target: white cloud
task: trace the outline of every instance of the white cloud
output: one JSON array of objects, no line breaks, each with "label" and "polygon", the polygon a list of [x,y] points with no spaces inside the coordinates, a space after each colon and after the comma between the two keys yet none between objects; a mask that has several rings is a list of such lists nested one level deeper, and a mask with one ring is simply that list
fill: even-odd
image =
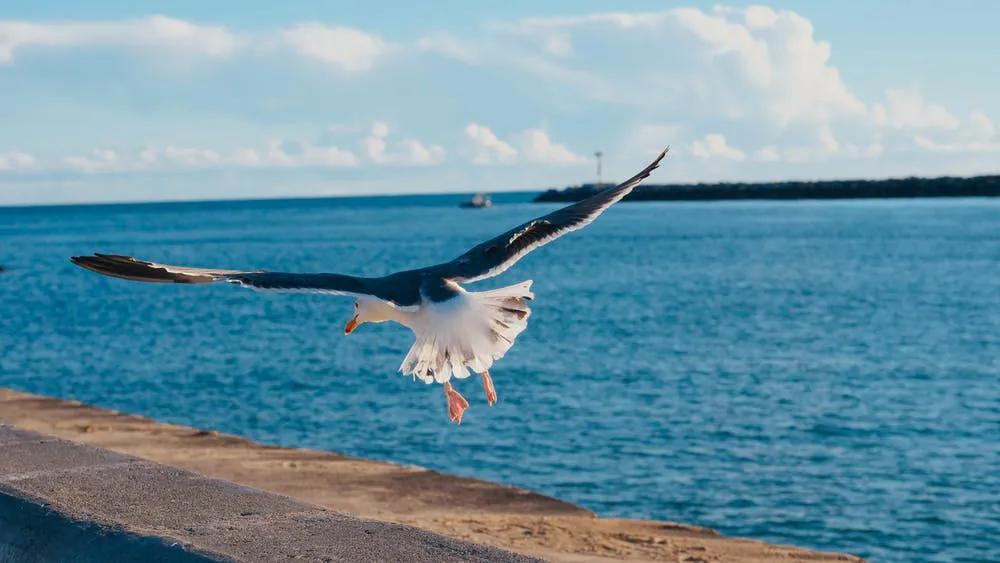
[{"label": "white cloud", "polygon": [[147,149],[140,153],[140,163],[151,165],[166,162],[183,168],[201,168],[219,165],[223,161],[223,157],[217,152],[209,149],[168,146],[161,150],[153,148]]},{"label": "white cloud", "polygon": [[876,158],[882,155],[885,150],[885,145],[877,141],[864,146],[847,145],[846,150],[848,156],[866,158]]},{"label": "white cloud", "polygon": [[754,160],[762,162],[776,162],[780,160],[780,154],[777,148],[773,146],[764,146],[756,151],[754,154]]},{"label": "white cloud", "polygon": [[962,132],[965,137],[980,141],[987,141],[994,137],[995,131],[994,125],[991,119],[981,110],[975,110],[970,113],[967,124],[963,128]]},{"label": "white cloud", "polygon": [[[811,21],[793,12],[773,10],[760,6],[739,10],[717,10],[712,16],[695,10],[677,10],[678,18],[687,25],[689,31],[701,39],[712,54],[713,67],[730,62],[742,71],[741,77],[755,102],[780,123],[797,122],[827,122],[833,117],[858,114],[864,111],[864,104],[851,93],[841,79],[838,70],[829,64],[831,49],[829,42],[815,40]],[[739,83],[719,86],[741,87]]]},{"label": "white cloud", "polygon": [[364,144],[367,156],[372,160],[376,162],[385,162],[385,153],[387,144],[386,139],[388,135],[388,127],[385,123],[379,122],[374,122],[370,135],[365,139]]},{"label": "white cloud", "polygon": [[308,166],[321,167],[346,167],[355,166],[359,163],[358,159],[352,152],[333,146],[321,146],[304,143],[272,141],[265,152],[261,154],[257,166],[304,167]]},{"label": "white cloud", "polygon": [[886,92],[886,106],[878,105],[873,109],[873,114],[876,124],[883,124],[898,129],[934,129],[953,130],[957,128],[959,124],[958,119],[943,106],[926,101],[916,88],[909,89],[891,89]]},{"label": "white cloud", "polygon": [[885,148],[883,144],[877,141],[866,144],[842,143],[836,140],[830,132],[820,134],[814,143],[789,146],[782,148],[772,145],[766,145],[753,152],[753,161],[767,163],[781,162],[794,163],[814,162],[838,157],[851,159],[866,158],[875,158],[882,154]]},{"label": "white cloud", "polygon": [[354,28],[316,24],[302,24],[282,31],[280,36],[283,41],[301,55],[336,67],[347,72],[358,72],[370,70],[377,60],[387,52],[387,44],[379,37]]},{"label": "white cloud", "polygon": [[531,162],[559,165],[579,164],[586,161],[581,156],[577,155],[563,145],[555,143],[551,140],[547,132],[541,129],[529,129],[520,134],[520,152],[525,159]]},{"label": "white cloud", "polygon": [[821,126],[810,136],[801,139],[780,151],[781,160],[792,163],[802,163],[823,160],[838,156],[847,156],[848,150],[835,137],[829,126]]},{"label": "white cloud", "polygon": [[30,154],[22,152],[9,152],[7,153],[0,153],[0,171],[6,172],[11,171],[29,170],[35,167],[37,163],[35,157]]},{"label": "white cloud", "polygon": [[594,150],[614,151],[608,152],[609,164],[617,164],[611,154],[626,155],[644,158],[650,158],[654,157],[667,146],[678,146],[679,140],[689,136],[684,126],[674,122],[641,122],[628,129],[622,140],[618,142],[601,143],[594,146]]},{"label": "white cloud", "polygon": [[212,57],[225,57],[239,51],[261,52],[284,46],[302,57],[319,61],[349,73],[368,71],[389,49],[388,44],[377,36],[355,28],[311,23],[297,25],[268,34],[239,33],[222,26],[201,25],[174,18],[158,15],[140,19],[66,23],[62,22],[36,23],[17,21],[0,21],[0,63],[12,63],[17,52],[27,48],[65,48],[99,46],[160,53],[164,52]]},{"label": "white cloud", "polygon": [[779,21],[779,14],[769,7],[761,6],[749,6],[744,10],[744,15],[747,26],[753,29],[764,29],[774,27]]},{"label": "white cloud", "polygon": [[372,126],[372,135],[380,138],[384,138],[388,136],[389,132],[389,128],[387,124],[383,122],[375,122]]},{"label": "white cloud", "polygon": [[517,157],[517,150],[507,143],[501,140],[488,128],[477,123],[469,123],[465,129],[465,134],[475,145],[475,155],[472,162],[479,165],[512,163]]},{"label": "white cloud", "polygon": [[428,145],[414,139],[406,139],[401,142],[401,150],[392,153],[387,150],[388,146],[389,126],[383,122],[375,122],[368,137],[363,142],[368,158],[376,163],[383,164],[414,165],[418,166],[438,164],[444,160],[446,152],[442,146],[434,144]]},{"label": "white cloud", "polygon": [[572,53],[573,49],[570,37],[566,34],[553,34],[545,38],[544,47],[548,53],[557,57],[569,57]]},{"label": "white cloud", "polygon": [[121,164],[118,152],[112,149],[100,148],[93,150],[89,156],[78,155],[65,157],[62,161],[70,168],[81,172],[90,173],[116,170]]},{"label": "white cloud", "polygon": [[922,135],[916,135],[913,142],[920,148],[931,152],[940,153],[996,153],[1000,154],[1000,141],[959,141],[945,142],[937,141]]},{"label": "white cloud", "polygon": [[691,148],[693,154],[698,157],[704,159],[720,158],[737,161],[745,161],[746,155],[743,151],[729,145],[724,135],[715,133],[705,135],[702,139],[693,142]]},{"label": "white cloud", "polygon": [[[536,73],[544,81],[565,81],[587,86],[579,94],[659,110],[665,107],[683,107],[686,111],[749,119],[763,114],[780,126],[792,123],[825,123],[839,116],[863,116],[866,107],[844,84],[837,69],[830,64],[830,44],[815,39],[811,22],[795,13],[757,6],[745,9],[719,8],[707,12],[688,7],[650,13],[602,13],[571,17],[524,19],[511,26],[498,26],[497,59],[506,57],[507,63]],[[594,59],[605,61],[650,61],[645,68],[630,64],[594,67]]]},{"label": "white cloud", "polygon": [[[900,131],[932,131],[949,135],[927,137],[915,146],[927,150],[983,152],[990,149],[996,133],[992,119],[980,110],[961,120],[945,106],[925,99],[917,88],[889,89],[882,101],[867,104],[850,90],[831,61],[832,45],[817,38],[811,21],[792,11],[753,6],[746,8],[716,7],[712,9],[680,8],[648,13],[632,12],[595,13],[577,16],[529,18],[488,27],[484,36],[468,42],[478,47],[483,64],[533,76],[539,83],[538,92],[553,92],[550,103],[575,110],[586,106],[583,97],[596,104],[618,104],[640,113],[652,123],[673,123],[704,136],[691,143],[692,153],[699,157],[760,162],[816,163],[846,159],[900,158],[914,147],[913,137]],[[753,131],[759,148],[747,153],[716,133],[703,135],[706,122],[740,132]],[[640,144],[632,135],[621,144],[638,151],[653,150],[658,143],[651,140]],[[480,148],[475,161],[491,162],[490,153]],[[612,61],[650,61],[649,65],[631,64],[615,65]]]},{"label": "white cloud", "polygon": [[350,151],[336,147],[324,146],[308,147],[305,154],[305,163],[320,166],[358,166],[358,158]]},{"label": "white cloud", "polygon": [[463,42],[452,36],[445,34],[436,34],[420,38],[417,43],[417,48],[422,52],[434,53],[449,58],[471,65],[479,63],[479,56],[478,49],[467,42]]},{"label": "white cloud", "polygon": [[264,168],[349,167],[358,165],[358,158],[352,152],[330,145],[317,145],[292,141],[271,140],[262,148],[244,147],[229,151],[218,151],[210,149],[168,146],[163,149],[150,148],[140,153],[139,164],[131,161],[127,167],[135,167],[166,170],[178,169],[233,168]]},{"label": "white cloud", "polygon": [[425,145],[419,141],[412,139],[403,141],[404,151],[398,161],[405,164],[420,165],[430,165],[437,164],[443,161],[446,153],[445,149],[438,145]]},{"label": "white cloud", "polygon": [[[378,167],[452,164],[456,167],[404,175],[416,185],[433,174],[450,180],[420,186],[460,185],[463,177],[495,186],[572,181],[577,171],[540,166],[590,163],[590,149],[604,149],[606,170],[616,170],[673,142],[682,151],[669,167],[674,179],[742,179],[767,176],[879,175],[939,171],[995,171],[998,142],[995,104],[972,111],[914,88],[879,87],[884,93],[862,100],[847,86],[831,58],[832,47],[819,36],[809,20],[788,10],[752,6],[666,9],[652,12],[615,12],[491,22],[462,36],[439,33],[400,39],[342,26],[312,23],[252,31],[201,24],[161,16],[117,21],[31,23],[0,20],[0,63],[25,64],[44,49],[47,55],[83,52],[81,57],[118,51],[184,56],[218,65],[220,72],[192,73],[157,88],[155,73],[128,72],[87,83],[72,71],[59,78],[71,88],[75,79],[86,90],[54,106],[49,130],[92,131],[104,124],[123,136],[104,141],[116,148],[48,158],[40,145],[16,145],[28,152],[0,154],[0,171],[95,173],[243,168]],[[193,120],[203,115],[208,147],[185,146],[146,136],[155,126],[164,140],[193,127],[187,123],[163,125],[165,119]],[[305,122],[351,121],[310,139],[314,142],[262,141],[275,131],[295,131]],[[369,119],[384,114],[385,95],[371,95],[369,87],[406,92],[416,75],[426,78],[419,94],[394,100],[392,126]],[[352,112],[317,109],[317,92],[300,84],[336,88]],[[453,120],[456,115],[474,115],[487,105],[500,134],[479,123]],[[382,169],[354,185],[392,185],[399,172]],[[8,70],[33,91],[49,83],[13,68]],[[536,164],[492,170],[477,176],[461,164],[483,165]],[[16,128],[25,126],[26,117],[8,128],[7,146],[20,142]],[[143,56],[115,62],[128,65],[158,63],[158,58]],[[135,111],[148,109],[151,119],[136,128]],[[421,139],[445,139],[451,134],[455,144],[444,147]],[[218,103],[236,94],[242,103],[220,108]],[[139,89],[128,85],[138,77],[152,82]],[[278,60],[310,60],[277,69]],[[570,129],[578,138],[554,141]],[[21,174],[7,174],[3,182],[19,181]],[[455,60],[471,68],[441,61],[440,56]],[[94,137],[77,137],[88,148]],[[426,123],[426,133],[408,128]],[[465,158],[447,160],[455,150]],[[257,145],[242,139],[259,135]],[[704,165],[709,158],[726,166]]]},{"label": "white cloud", "polygon": [[25,48],[49,47],[110,46],[144,49],[159,52],[163,50],[204,56],[221,57],[231,54],[239,46],[239,41],[233,33],[222,27],[198,25],[174,18],[158,15],[142,19],[114,21],[69,23],[34,23],[18,21],[0,21],[0,63],[8,63],[14,60],[16,52]]},{"label": "white cloud", "polygon": [[[182,147],[171,145],[163,147],[150,147],[135,153],[106,148],[94,149],[89,155],[72,155],[61,159],[62,167],[76,172],[91,173],[186,170],[220,168],[291,168],[314,167],[349,167],[358,165],[358,159],[352,152],[333,146],[316,145],[294,142],[273,140],[263,148],[244,147],[229,151],[224,151],[195,147]],[[59,169],[60,165],[49,165],[46,169]]]},{"label": "white cloud", "polygon": [[129,159],[117,160],[111,163],[125,169],[135,169],[164,167],[169,166],[179,168],[204,168],[218,165],[222,163],[224,159],[220,153],[209,149],[185,147],[179,147],[171,145],[162,148],[150,147],[141,151],[136,160]]},{"label": "white cloud", "polygon": [[520,160],[533,163],[553,165],[566,165],[583,163],[585,159],[573,152],[564,145],[553,142],[546,131],[538,128],[526,129],[515,136],[517,148],[510,143],[500,139],[495,133],[486,126],[473,122],[468,124],[465,129],[465,135],[474,145],[473,163],[479,165],[510,164]]},{"label": "white cloud", "polygon": [[963,122],[943,106],[926,101],[915,88],[908,90],[890,90],[888,94],[889,104],[885,112],[884,125],[900,129],[923,131],[912,137],[913,146],[929,152],[947,154],[988,154],[1000,152],[1000,141],[996,140],[994,124],[988,115],[981,110],[972,110]]},{"label": "white cloud", "polygon": [[[533,91],[548,98],[547,107],[574,113],[593,107],[620,106],[613,110],[640,115],[645,123],[676,125],[681,137],[697,131],[699,154],[741,162],[750,159],[748,152],[701,135],[721,125],[737,133],[752,130],[758,147],[770,147],[752,153],[754,161],[788,160],[798,162],[867,155],[885,147],[880,129],[872,125],[873,110],[849,89],[831,62],[831,44],[816,38],[811,21],[793,12],[757,6],[747,8],[673,9],[655,12],[615,12],[566,17],[530,18],[488,26],[481,36],[453,44],[475,46],[480,67],[538,82]],[[656,152],[665,141],[650,139],[640,142],[635,134],[642,124],[627,132],[615,131],[619,146],[607,146],[618,152]],[[488,150],[478,148],[474,160],[481,163],[494,161]]]}]

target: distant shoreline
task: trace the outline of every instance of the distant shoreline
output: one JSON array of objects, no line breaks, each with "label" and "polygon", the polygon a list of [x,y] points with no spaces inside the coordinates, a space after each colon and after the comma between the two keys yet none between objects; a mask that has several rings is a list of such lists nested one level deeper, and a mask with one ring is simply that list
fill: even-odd
[{"label": "distant shoreline", "polygon": [[[768,199],[791,200],[806,199],[917,198],[940,197],[1000,197],[1000,174],[966,178],[957,177],[854,180],[793,181],[747,183],[645,184],[625,199],[632,201],[694,201]],[[558,189],[507,189],[446,192],[396,192],[376,194],[310,194],[213,199],[170,199],[72,202],[0,203],[0,213],[13,212],[45,211],[59,209],[173,205],[178,206],[220,206],[312,202],[350,202],[354,200],[376,201],[409,198],[416,200],[443,198],[456,205],[479,192],[489,193],[497,204],[536,202],[575,202],[597,191],[596,183]],[[903,186],[893,193],[891,186]]]},{"label": "distant shoreline", "polygon": [[[706,201],[729,200],[878,199],[957,197],[1000,197],[1000,174],[966,178],[950,177],[928,178],[907,178],[872,180],[841,180],[746,183],[716,183],[644,185],[626,197],[626,201]],[[584,184],[579,186],[548,190],[537,196],[534,202],[568,202],[579,201],[612,184]]]}]

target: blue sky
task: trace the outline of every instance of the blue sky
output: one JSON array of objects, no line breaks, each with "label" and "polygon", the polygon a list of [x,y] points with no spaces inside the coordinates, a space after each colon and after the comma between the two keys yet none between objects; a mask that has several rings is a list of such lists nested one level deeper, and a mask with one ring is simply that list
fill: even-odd
[{"label": "blue sky", "polygon": [[670,182],[980,174],[1000,172],[1000,75],[994,71],[1000,46],[994,23],[1000,20],[1000,2],[786,2],[770,4],[679,2],[337,2],[192,2],[4,2],[0,9],[0,204],[157,200],[528,189],[568,185],[594,179],[592,151],[604,150],[609,178],[626,177],[667,143],[675,149],[656,181]]}]

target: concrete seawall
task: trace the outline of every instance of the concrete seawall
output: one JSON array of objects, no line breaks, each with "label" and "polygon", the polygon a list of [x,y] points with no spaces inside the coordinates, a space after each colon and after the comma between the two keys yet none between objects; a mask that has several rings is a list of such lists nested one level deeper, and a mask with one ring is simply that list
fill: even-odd
[{"label": "concrete seawall", "polygon": [[[530,557],[570,563],[677,561],[714,561],[764,563],[862,561],[856,557],[723,536],[707,528],[663,521],[602,518],[570,503],[511,486],[433,471],[425,468],[355,458],[334,452],[269,446],[239,436],[161,422],[80,403],[0,388],[0,426],[8,424],[6,443],[0,437],[0,487],[9,487],[36,473],[10,465],[15,450],[2,447],[18,442],[9,438],[19,430],[33,431],[32,440],[51,440],[48,435],[124,456],[95,463],[120,464],[154,463],[192,479],[244,484],[254,495],[267,491],[286,501],[296,498],[308,515],[322,506],[335,516],[350,514],[355,525],[386,523],[388,531],[388,537],[416,543],[439,541],[442,536],[456,540],[461,545],[493,545],[502,551],[441,558],[478,560],[495,557],[510,558],[509,550]],[[226,526],[237,531],[261,526],[268,514],[255,515],[252,510],[212,514],[213,523],[201,523],[203,508],[182,506],[191,499],[158,493],[148,499],[129,489],[102,492],[104,498],[161,507],[167,512],[188,511],[191,523],[183,526],[150,513],[139,513],[145,520],[119,516],[120,509],[101,501],[96,511],[73,497],[63,506],[60,499],[74,491],[61,484],[39,495],[17,483],[13,497],[53,511],[73,523],[97,523],[104,537],[120,531],[132,536],[108,538],[117,542],[133,538],[169,538],[168,547],[185,548],[190,556],[199,547],[212,554],[235,553],[208,545],[206,535]],[[66,469],[19,454],[19,464],[66,472],[94,473],[82,460]],[[331,550],[330,560],[366,559],[338,549],[349,545],[349,537]],[[431,536],[406,536],[390,526],[428,531]],[[383,559],[412,559],[409,553],[387,552]],[[264,558],[270,553],[262,551],[244,559]],[[44,544],[38,543],[27,550],[37,554]],[[60,460],[79,450],[71,449],[60,454]],[[295,513],[275,518],[286,523]],[[287,535],[281,546],[296,540]]]},{"label": "concrete seawall", "polygon": [[410,526],[360,519],[285,497],[138,458],[30,432],[0,424],[0,562],[29,561],[89,562],[130,561],[171,562],[206,561],[271,561],[289,559],[312,561],[534,561],[499,549],[448,538]]}]

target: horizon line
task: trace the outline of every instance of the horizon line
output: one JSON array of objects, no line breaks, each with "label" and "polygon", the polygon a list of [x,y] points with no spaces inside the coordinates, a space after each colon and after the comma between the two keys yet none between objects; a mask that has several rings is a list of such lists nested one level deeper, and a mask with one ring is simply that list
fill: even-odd
[{"label": "horizon line", "polygon": [[[597,184],[588,181],[578,184],[559,187],[539,188],[520,188],[497,190],[481,190],[446,192],[393,192],[373,194],[350,193],[342,194],[312,194],[273,196],[193,199],[159,199],[29,203],[14,203],[0,204],[0,209],[18,209],[48,207],[69,207],[108,206],[207,203],[315,200],[338,199],[448,196],[452,195],[459,196],[479,193],[500,194],[517,194],[544,193],[554,190],[558,191]],[[803,182],[809,183],[862,181],[867,182],[876,182],[911,179],[937,180],[949,178],[972,179],[1000,176],[1000,171],[992,173],[967,175],[909,176],[892,176],[860,178],[794,179],[781,180],[751,181],[724,180],[642,184],[642,186],[686,186],[709,185],[770,185]],[[601,184],[616,185],[610,181]]]}]

